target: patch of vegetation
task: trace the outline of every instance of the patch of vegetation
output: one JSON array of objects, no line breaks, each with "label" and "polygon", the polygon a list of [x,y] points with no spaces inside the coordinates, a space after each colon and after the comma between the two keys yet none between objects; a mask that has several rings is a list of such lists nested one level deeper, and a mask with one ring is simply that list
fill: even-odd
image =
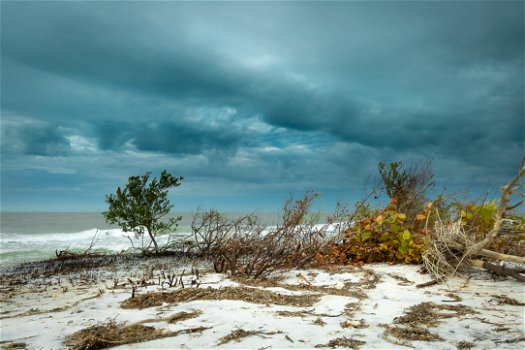
[{"label": "patch of vegetation", "polygon": [[424,302],[419,304],[411,306],[408,310],[405,315],[395,318],[394,323],[398,324],[419,325],[426,325],[432,327],[439,325],[441,319],[463,316],[464,315],[477,313],[476,311],[464,305],[451,305],[437,304],[430,302]]},{"label": "patch of vegetation", "polygon": [[399,285],[405,286],[408,285],[413,285],[414,283],[415,282],[411,281],[404,277],[400,275],[392,273],[386,274],[399,282]]},{"label": "patch of vegetation", "polygon": [[19,350],[27,349],[27,344],[22,342],[0,342],[0,344],[3,350],[16,350],[21,349]]},{"label": "patch of vegetation", "polygon": [[276,317],[277,316],[286,317],[302,317],[311,316],[311,313],[304,311],[291,311],[284,310],[275,312]]},{"label": "patch of vegetation", "polygon": [[312,321],[313,326],[314,325],[317,325],[322,327],[326,325],[326,321],[325,323],[319,316],[316,320]]},{"label": "patch of vegetation", "polygon": [[356,303],[349,303],[345,305],[345,307],[344,314],[348,317],[353,317],[356,312],[360,310],[361,310],[362,305],[358,302],[354,302]]},{"label": "patch of vegetation", "polygon": [[445,340],[437,334],[433,333],[426,329],[418,326],[401,327],[388,325],[382,325],[385,329],[384,336],[388,340],[389,335],[401,340],[424,341],[441,341]]},{"label": "patch of vegetation", "polygon": [[200,255],[212,258],[216,272],[228,272],[234,276],[247,276],[253,278],[259,278],[279,269],[311,267],[316,262],[315,258],[317,253],[330,241],[326,234],[329,227],[335,223],[346,222],[346,211],[340,207],[320,225],[321,213],[311,211],[313,203],[319,195],[308,191],[302,198],[295,200],[291,197],[284,204],[280,221],[276,225],[269,228],[259,224],[257,216],[252,213],[239,218],[231,219],[214,210],[206,212],[199,212],[195,215],[192,225],[192,229],[194,236],[194,248]]},{"label": "patch of vegetation", "polygon": [[456,348],[459,350],[469,350],[475,346],[475,344],[471,342],[465,341],[461,341],[457,343]]},{"label": "patch of vegetation", "polygon": [[452,299],[452,300],[457,302],[462,301],[462,299],[458,294],[452,293],[447,293],[446,296]]},{"label": "patch of vegetation", "polygon": [[326,344],[319,344],[314,347],[317,348],[323,348],[327,347],[334,348],[345,348],[352,349],[356,350],[360,348],[358,347],[367,343],[364,341],[359,340],[351,338],[344,337],[340,337],[331,340]]},{"label": "patch of vegetation", "polygon": [[175,323],[186,320],[198,317],[202,315],[202,311],[198,310],[200,311],[190,312],[180,312],[173,315],[169,317],[169,323]]},{"label": "patch of vegetation", "polygon": [[157,329],[153,327],[140,324],[128,325],[115,323],[114,319],[104,324],[97,325],[83,329],[67,337],[64,342],[67,347],[74,350],[92,350],[103,349],[119,345],[130,344],[168,337],[173,337],[183,333],[192,333],[201,332],[209,328],[202,327],[187,329],[175,332]]},{"label": "patch of vegetation", "polygon": [[283,333],[281,332],[273,332],[251,331],[246,331],[242,329],[236,329],[227,335],[219,339],[219,341],[218,345],[221,345],[226,344],[232,342],[239,342],[244,338],[251,336],[258,336],[273,335]]},{"label": "patch of vegetation", "polygon": [[365,319],[359,319],[361,320],[353,321],[349,321],[349,320],[341,322],[340,325],[343,328],[351,328],[360,329],[367,328],[370,326],[363,320]]},{"label": "patch of vegetation", "polygon": [[521,306],[525,306],[525,303],[509,297],[497,295],[491,295],[501,304],[514,305]]},{"label": "patch of vegetation", "polygon": [[243,277],[238,276],[232,279],[237,282],[247,285],[257,287],[277,287],[287,289],[291,291],[304,291],[321,294],[353,297],[359,299],[366,299],[367,295],[359,288],[363,287],[367,289],[374,288],[377,282],[380,281],[380,277],[371,270],[365,270],[363,279],[357,283],[349,283],[344,286],[349,287],[356,287],[354,288],[340,288],[316,286],[309,284],[289,284],[281,283],[282,278],[278,277],[274,278],[260,278],[256,279]]},{"label": "patch of vegetation", "polygon": [[204,289],[197,288],[185,289],[180,289],[176,291],[159,293],[155,292],[139,295],[128,299],[121,303],[121,308],[136,308],[140,309],[162,305],[164,303],[173,304],[198,300],[238,300],[258,304],[270,304],[300,306],[302,307],[311,306],[320,299],[318,295],[302,295],[298,296],[292,295],[286,295],[275,293],[269,291],[252,288],[242,287],[226,287],[219,289],[208,288]]},{"label": "patch of vegetation", "polygon": [[173,187],[179,187],[183,178],[181,177],[176,177],[164,170],[158,179],[154,178],[150,181],[150,171],[141,176],[130,176],[124,189],[118,187],[116,193],[106,196],[106,201],[109,207],[103,214],[106,220],[110,224],[116,224],[120,226],[124,232],[133,232],[138,236],[142,236],[147,233],[150,240],[149,244],[140,248],[143,253],[147,254],[151,253],[158,254],[162,251],[156,240],[156,236],[162,233],[174,230],[182,217],[172,218],[161,222],[161,218],[167,215],[172,207],[168,198],[168,190]]},{"label": "patch of vegetation", "polygon": [[[378,262],[403,263],[420,263],[425,249],[421,225],[408,222],[407,215],[397,209],[397,199],[392,198],[390,204],[383,209],[363,217],[358,217],[354,225],[346,229],[344,243],[333,243],[326,252],[318,254],[317,259],[318,263],[352,264],[360,264]],[[424,211],[414,220],[425,220],[427,216]],[[425,210],[430,211],[430,204]]]},{"label": "patch of vegetation", "polygon": [[297,291],[307,291],[315,293],[340,296],[353,297],[359,299],[365,299],[369,297],[363,291],[359,289],[347,288],[341,288],[325,287],[309,285],[303,285],[305,284],[297,285],[284,284],[279,286],[290,290]]},{"label": "patch of vegetation", "polygon": [[383,182],[383,191],[391,198],[395,198],[398,204],[399,210],[407,215],[409,224],[413,222],[421,209],[428,200],[427,196],[427,192],[433,189],[435,185],[433,171],[432,173],[431,161],[419,162],[408,168],[404,167],[403,162],[399,161],[395,161],[388,164],[381,161],[378,165],[378,170]]}]

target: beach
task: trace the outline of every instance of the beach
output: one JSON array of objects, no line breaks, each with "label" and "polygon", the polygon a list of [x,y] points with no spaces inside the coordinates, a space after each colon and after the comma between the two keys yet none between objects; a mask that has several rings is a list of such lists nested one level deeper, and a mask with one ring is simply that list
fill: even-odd
[{"label": "beach", "polygon": [[433,279],[417,265],[370,264],[362,267],[342,266],[327,266],[321,269],[290,270],[276,271],[264,279],[244,279],[214,272],[209,263],[181,258],[124,258],[100,261],[85,268],[65,268],[65,264],[32,263],[2,274],[0,289],[1,315],[1,346],[6,349],[53,349],[72,348],[81,349],[111,347],[124,349],[237,348],[263,349],[280,348],[429,349],[515,349],[524,343],[524,284],[508,279],[494,279],[485,273],[473,270],[469,277],[454,277],[437,284],[427,284]]}]

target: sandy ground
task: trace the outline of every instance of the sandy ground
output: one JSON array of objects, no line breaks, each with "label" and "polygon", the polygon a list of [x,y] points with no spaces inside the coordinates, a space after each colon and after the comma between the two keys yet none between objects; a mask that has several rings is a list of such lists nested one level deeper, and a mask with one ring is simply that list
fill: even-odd
[{"label": "sandy ground", "polygon": [[[116,267],[44,277],[18,278],[3,278],[0,288],[1,314],[1,344],[3,348],[58,349],[72,347],[80,343],[65,339],[76,332],[89,327],[112,323],[120,325],[141,325],[157,331],[158,339],[129,344],[122,340],[113,340],[111,344],[121,349],[238,348],[262,349],[285,348],[426,349],[519,349],[525,345],[524,312],[525,292],[523,284],[512,280],[494,280],[489,275],[477,274],[469,278],[453,278],[441,284],[420,288],[415,285],[430,281],[430,276],[419,272],[420,266],[367,265],[363,268],[337,267],[331,269],[282,271],[264,283],[234,280],[227,275],[201,270],[198,280],[199,286],[190,284],[197,279],[187,267],[182,279],[185,286],[169,286],[171,273],[178,277],[183,273],[181,267],[156,264],[140,268]],[[142,308],[125,308],[123,303],[132,297],[132,283],[138,285],[133,300],[141,307],[141,300],[156,300],[156,304]],[[173,296],[173,300],[165,299],[166,295]]]}]

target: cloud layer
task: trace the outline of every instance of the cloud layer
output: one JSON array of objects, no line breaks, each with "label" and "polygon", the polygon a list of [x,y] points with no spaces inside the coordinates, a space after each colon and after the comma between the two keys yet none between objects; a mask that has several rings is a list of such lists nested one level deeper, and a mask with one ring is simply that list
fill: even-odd
[{"label": "cloud layer", "polygon": [[524,150],[524,6],[522,2],[461,2],[197,3],[175,2],[147,3],[56,3],[2,2],[2,208],[20,210],[24,191],[32,187],[38,194],[65,182],[64,192],[73,188],[86,194],[86,208],[103,207],[104,194],[131,175],[166,168],[187,178],[193,194],[204,201],[231,194],[241,209],[258,195],[310,189],[339,192],[342,196],[358,189],[380,160],[432,158],[439,183],[453,187],[471,183],[479,191],[491,181],[498,185],[512,174]]}]

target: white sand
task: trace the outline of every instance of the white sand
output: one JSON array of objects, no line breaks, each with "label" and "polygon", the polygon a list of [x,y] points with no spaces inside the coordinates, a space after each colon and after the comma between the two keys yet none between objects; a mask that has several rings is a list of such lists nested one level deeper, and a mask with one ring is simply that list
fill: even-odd
[{"label": "white sand", "polygon": [[[424,288],[416,288],[416,284],[429,281],[431,277],[419,273],[419,266],[390,266],[381,264],[367,266],[363,269],[349,268],[345,271],[310,270],[282,272],[282,284],[351,288],[364,292],[368,297],[360,300],[354,297],[325,294],[311,307],[256,304],[240,301],[195,300],[190,302],[142,309],[122,309],[119,304],[130,297],[131,288],[125,276],[128,271],[119,271],[118,287],[109,273],[95,281],[81,282],[78,276],[71,279],[66,276],[35,280],[28,284],[1,287],[1,345],[22,341],[30,349],[65,349],[64,338],[78,330],[112,320],[130,323],[151,319],[159,320],[181,311],[202,311],[198,317],[171,324],[164,321],[152,321],[144,325],[174,331],[202,326],[210,328],[200,333],[186,334],[118,347],[124,349],[233,348],[310,348],[327,343],[333,339],[344,337],[362,341],[361,349],[408,349],[412,346],[418,349],[456,349],[460,341],[472,342],[478,349],[512,349],[523,348],[525,340],[509,343],[504,342],[525,337],[524,306],[501,304],[494,296],[506,296],[525,303],[524,284],[510,280],[494,280],[482,274],[470,279],[454,278],[444,283]],[[427,328],[445,340],[439,341],[420,341],[400,340],[384,334],[386,325],[404,326],[394,324],[395,319],[404,315],[407,308],[424,302],[449,305],[464,305],[473,308],[477,313],[441,319],[439,326]],[[217,288],[240,285],[224,275],[207,272],[201,276],[202,288]],[[220,339],[236,329],[266,333],[278,332],[272,335],[253,335],[220,345]],[[268,288],[256,287],[281,294],[302,295],[309,291],[289,290],[282,286]],[[371,270],[382,279],[375,287],[366,285],[366,269]],[[306,311],[302,316],[294,317],[276,315],[276,311]],[[349,303],[357,303],[361,306],[352,316],[344,311]],[[162,290],[159,285],[138,288],[138,294]],[[150,282],[158,282],[158,271],[154,272]],[[341,322],[354,325],[359,328],[343,328]],[[191,278],[188,274],[184,279],[188,288]],[[453,300],[450,293],[460,296],[460,301]],[[320,318],[325,325],[313,323]],[[168,291],[174,291],[181,287],[171,287]],[[139,279],[135,270],[133,280]],[[408,282],[398,278],[403,276]]]}]

